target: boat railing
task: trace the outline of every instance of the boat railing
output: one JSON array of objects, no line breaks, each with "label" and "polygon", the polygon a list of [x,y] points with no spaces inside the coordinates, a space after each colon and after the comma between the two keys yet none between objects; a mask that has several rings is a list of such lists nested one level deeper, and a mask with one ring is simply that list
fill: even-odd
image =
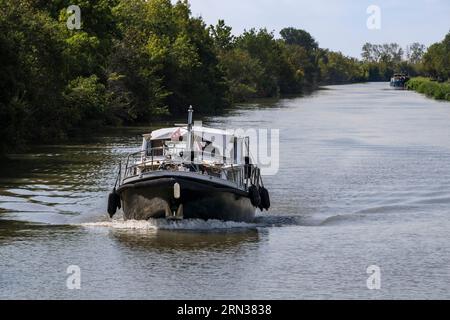
[{"label": "boat railing", "polygon": [[244,165],[239,165],[233,162],[229,159],[213,152],[201,151],[196,151],[190,152],[180,148],[168,147],[156,147],[132,153],[127,156],[125,167],[121,181],[128,178],[142,175],[146,173],[158,171],[180,171],[189,172],[217,177],[235,183],[238,187],[246,189],[249,183],[248,179],[246,179]]}]

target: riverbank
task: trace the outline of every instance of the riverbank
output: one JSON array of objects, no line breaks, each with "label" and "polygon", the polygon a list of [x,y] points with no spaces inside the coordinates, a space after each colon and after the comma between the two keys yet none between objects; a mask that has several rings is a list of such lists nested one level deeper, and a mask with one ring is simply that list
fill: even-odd
[{"label": "riverbank", "polygon": [[439,100],[443,100],[450,101],[450,83],[448,82],[440,83],[424,77],[416,77],[409,80],[406,84],[406,88],[409,90],[413,90],[426,95],[427,96]]}]

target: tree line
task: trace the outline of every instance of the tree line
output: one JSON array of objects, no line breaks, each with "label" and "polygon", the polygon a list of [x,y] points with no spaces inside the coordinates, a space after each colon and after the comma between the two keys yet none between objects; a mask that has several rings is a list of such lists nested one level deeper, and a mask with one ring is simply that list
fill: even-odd
[{"label": "tree line", "polygon": [[428,77],[439,82],[444,82],[448,80],[450,75],[450,31],[441,42],[433,44],[428,48],[424,45],[417,42],[407,46],[405,51],[396,43],[376,44],[366,43],[362,48],[362,61],[366,71],[365,78],[369,81],[388,81],[393,74],[401,72],[413,76],[423,76]]},{"label": "tree line", "polygon": [[414,43],[407,47],[405,52],[397,43],[385,44],[376,44],[366,43],[362,49],[362,60],[366,70],[367,70],[366,77],[368,81],[387,81],[395,73],[405,73],[412,77],[406,84],[406,88],[419,92],[436,99],[450,101],[450,31],[442,41],[432,44],[428,49],[423,45],[418,43]]},{"label": "tree line", "polygon": [[406,83],[407,88],[418,92],[439,100],[445,100],[450,101],[450,31],[441,42],[438,42],[430,46],[424,54],[418,64],[422,70],[420,73],[426,77],[421,76],[413,78]]},{"label": "tree line", "polygon": [[421,73],[421,60],[427,47],[419,43],[414,43],[406,47],[406,53],[399,44],[395,43],[375,44],[367,43],[362,46],[362,59],[366,72],[366,77],[368,81],[388,81],[394,73],[406,73],[412,76]]},{"label": "tree line", "polygon": [[[234,103],[256,97],[271,97],[283,94],[294,94],[313,89],[321,81],[332,82],[355,81],[359,76],[358,71],[342,65],[351,66],[354,61],[338,53],[320,49],[316,41],[306,31],[289,28],[282,30],[280,39],[265,29],[247,31],[237,37],[233,36],[230,28],[221,20],[214,26],[207,26],[201,18],[192,16],[187,0],[173,3],[169,0],[54,0],[0,0],[0,55],[1,59],[0,98],[0,154],[32,142],[47,142],[68,137],[76,131],[108,125],[132,124],[138,122],[147,123],[152,120],[184,113],[187,106],[193,104],[199,114],[217,113]],[[66,23],[70,15],[66,8],[75,4],[81,8],[81,29],[69,30]]]},{"label": "tree line", "polygon": [[442,82],[449,81],[450,77],[450,31],[442,41],[434,44],[429,47],[427,51],[424,55],[422,61],[423,70],[423,74],[437,81]]},{"label": "tree line", "polygon": [[[250,29],[237,36],[233,35],[232,29],[221,19],[215,26],[208,26],[201,18],[192,15],[187,0],[173,3],[169,0],[0,0],[0,121],[0,155],[32,142],[47,142],[67,138],[78,131],[93,130],[105,125],[127,125],[135,123],[148,123],[157,119],[177,116],[185,113],[187,106],[194,105],[199,114],[217,114],[234,103],[262,97],[274,97],[286,94],[297,94],[313,90],[322,84],[335,84],[387,79],[399,64],[397,47],[371,46],[362,49],[367,54],[362,61],[321,47],[309,33],[302,29],[284,28],[278,36],[266,29]],[[78,5],[81,10],[81,29],[69,30],[66,23],[71,14],[66,11],[70,5]],[[417,60],[420,48],[412,47],[410,62]],[[436,61],[431,59],[429,64],[437,67]],[[432,49],[439,53],[442,48]]]}]

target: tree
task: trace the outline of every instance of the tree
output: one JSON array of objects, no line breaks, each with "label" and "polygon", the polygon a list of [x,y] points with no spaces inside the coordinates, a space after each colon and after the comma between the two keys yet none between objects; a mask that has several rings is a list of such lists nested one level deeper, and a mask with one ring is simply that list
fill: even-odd
[{"label": "tree", "polygon": [[450,31],[442,41],[434,44],[429,47],[427,51],[423,56],[422,63],[423,63],[423,67],[427,75],[433,78],[441,81],[445,81],[450,79]]},{"label": "tree", "polygon": [[408,61],[412,64],[416,64],[420,63],[425,53],[426,49],[425,45],[415,42],[408,46],[407,45],[406,54]]},{"label": "tree", "polygon": [[79,77],[69,82],[64,92],[64,99],[66,103],[65,109],[70,117],[70,123],[71,127],[87,127],[103,124],[104,114],[106,106],[106,101],[105,86],[101,83],[96,75],[93,75],[89,77]]},{"label": "tree", "polygon": [[350,82],[364,81],[364,70],[361,65],[356,59],[344,56],[341,52],[334,52],[325,49],[319,63],[321,74],[321,78],[322,82],[329,84],[349,83]]},{"label": "tree", "polygon": [[318,44],[310,34],[304,30],[288,27],[290,28],[285,28],[280,31],[280,34],[286,44],[291,45],[297,45],[303,47],[307,50],[314,50],[318,48]]},{"label": "tree", "polygon": [[233,102],[245,101],[249,99],[257,96],[259,82],[263,76],[264,69],[258,60],[251,57],[247,51],[238,48],[236,49],[227,51],[222,54],[220,63],[225,72],[226,77],[230,90],[230,100]]},{"label": "tree", "polygon": [[274,38],[273,33],[269,32],[265,29],[255,30],[257,29],[252,29],[246,31],[236,39],[236,46],[241,49],[247,51],[249,55],[263,66],[263,75],[259,80],[257,86],[258,96],[265,97],[277,96],[280,91],[278,79],[279,81],[280,68],[282,63],[282,52],[280,46]]},{"label": "tree", "polygon": [[211,34],[212,39],[213,37],[215,47],[219,49],[220,50],[228,50],[232,48],[234,44],[235,38],[232,34],[232,28],[226,25],[224,21],[225,20],[219,20],[216,26],[211,25],[209,29]]},{"label": "tree", "polygon": [[[430,47],[424,55],[424,46],[415,43],[407,48],[407,62],[403,57],[403,49],[397,44],[364,44],[362,52],[363,63],[337,52],[319,48],[318,44],[307,31],[290,27],[282,30],[279,39],[266,29],[251,29],[236,37],[232,33],[232,29],[221,20],[214,26],[207,26],[201,18],[192,16],[187,0],[88,0],[0,0],[0,74],[0,154],[32,141],[46,142],[67,137],[79,128],[94,130],[104,124],[117,124],[147,123],[160,118],[184,114],[188,105],[193,104],[199,114],[213,114],[221,112],[232,103],[258,97],[275,97],[281,94],[295,94],[314,89],[320,84],[373,80],[387,80],[394,72],[404,70],[416,75],[421,69],[436,79],[447,80],[450,74],[450,33],[440,42]],[[67,30],[67,7],[71,4],[80,5],[82,13],[81,30]]]},{"label": "tree", "polygon": [[395,72],[406,72],[410,70],[415,70],[410,65],[406,65],[404,59],[404,50],[396,43],[377,44],[365,43],[362,48],[361,56],[364,63],[363,69],[364,69],[368,80],[373,81],[386,81],[390,79]]},{"label": "tree", "polygon": [[[115,11],[123,37],[116,46],[116,57],[112,60],[119,61],[110,68],[111,73],[125,76],[126,78],[114,83],[116,89],[125,87],[127,92],[131,92],[134,97],[141,97],[138,101],[132,101],[132,109],[140,112],[132,112],[137,118],[149,120],[154,114],[153,109],[159,113],[165,105],[170,113],[174,115],[183,113],[190,104],[196,106],[196,111],[200,113],[213,113],[223,108],[226,104],[227,89],[223,74],[219,67],[213,40],[204,22],[199,18],[191,17],[189,6],[185,0],[172,4],[170,0],[159,0],[149,1],[137,0],[127,1],[123,0]],[[121,56],[126,57],[124,66],[120,61]],[[121,96],[115,91],[114,96]]]},{"label": "tree", "polygon": [[60,25],[46,13],[35,9],[30,1],[22,1],[13,2],[1,0],[0,21],[0,71],[1,75],[0,80],[0,134],[2,138],[0,145],[0,152],[16,147],[26,141],[46,140],[59,137],[64,133],[65,123],[62,117],[63,111],[62,91],[64,87],[65,79],[66,61],[64,57],[64,32]]},{"label": "tree", "polygon": [[362,48],[362,51],[361,55],[363,59],[364,62],[376,62],[378,58],[376,53],[374,45],[370,43],[365,43]]},{"label": "tree", "polygon": [[361,55],[364,62],[378,62],[382,61],[386,63],[397,63],[401,61],[404,53],[402,48],[396,43],[374,44],[369,43],[365,43],[362,48],[362,52]]},{"label": "tree", "polygon": [[447,76],[445,70],[446,67],[445,62],[445,57],[446,53],[445,46],[441,43],[435,43],[429,47],[423,58],[423,63],[425,71],[429,76],[435,79],[444,80],[449,77]]}]

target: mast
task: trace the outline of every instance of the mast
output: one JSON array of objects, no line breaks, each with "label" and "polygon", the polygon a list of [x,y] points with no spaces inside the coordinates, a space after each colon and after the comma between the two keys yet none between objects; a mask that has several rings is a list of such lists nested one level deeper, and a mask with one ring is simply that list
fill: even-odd
[{"label": "mast", "polygon": [[193,154],[193,136],[192,132],[193,122],[193,113],[194,111],[192,106],[191,104],[188,110],[188,123],[187,127],[188,131],[188,143],[187,147],[191,161],[195,160],[194,159]]}]

